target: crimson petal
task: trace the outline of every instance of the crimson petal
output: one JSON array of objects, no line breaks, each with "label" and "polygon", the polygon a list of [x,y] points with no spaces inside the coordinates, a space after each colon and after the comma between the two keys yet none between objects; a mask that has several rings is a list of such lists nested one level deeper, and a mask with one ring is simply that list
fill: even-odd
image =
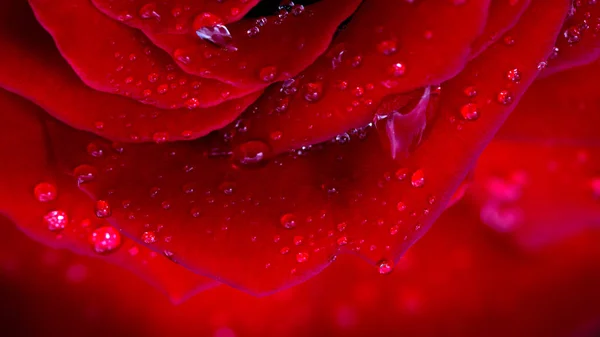
[{"label": "crimson petal", "polygon": [[[134,101],[127,98],[95,91],[83,84],[57,52],[51,41],[42,38],[31,29],[36,26],[24,2],[1,2],[4,16],[0,23],[0,43],[7,51],[0,54],[0,86],[29,99],[57,118],[76,128],[100,134],[108,138],[125,141],[155,141],[187,139],[200,137],[229,123],[261,94],[255,93],[239,99],[229,101],[214,107],[191,111],[187,109],[161,110]],[[28,31],[31,35],[22,35]]]},{"label": "crimson petal", "polygon": [[[328,140],[353,128],[361,127],[371,122],[381,100],[388,95],[403,93],[432,84],[436,85],[455,75],[463,68],[469,57],[470,47],[485,25],[489,1],[473,1],[457,4],[441,0],[413,2],[401,1],[391,4],[385,1],[371,1],[363,3],[347,27],[334,39],[332,47],[312,65],[295,78],[270,88],[254,107],[257,112],[253,117],[254,123],[248,125],[248,130],[238,141],[261,139],[269,144],[277,153]],[[278,137],[270,137],[275,132]]]},{"label": "crimson petal", "polygon": [[483,33],[475,40],[472,46],[472,57],[475,57],[485,50],[490,45],[502,37],[504,33],[514,26],[530,4],[531,0],[492,0],[490,8],[490,14]]},{"label": "crimson petal", "polygon": [[475,173],[475,179],[469,193],[473,201],[478,207],[482,222],[500,232],[513,234],[520,243],[530,248],[535,248],[562,240],[568,237],[577,235],[590,228],[598,228],[600,224],[600,147],[584,148],[575,146],[538,143],[525,144],[517,142],[495,141],[485,150],[478,163]]},{"label": "crimson petal", "polygon": [[291,78],[310,65],[327,49],[339,24],[351,15],[360,4],[362,0],[323,0],[300,10],[292,9],[276,16],[244,20],[227,26],[227,34],[231,36],[231,40],[228,44],[223,41],[220,46],[201,39],[196,34],[176,35],[147,33],[148,37],[158,46],[172,54],[180,67],[191,74],[215,79],[238,86],[250,88],[264,88],[267,84]]},{"label": "crimson petal", "polygon": [[[172,300],[179,301],[199,291],[217,285],[214,281],[197,276],[131,240],[124,237],[114,228],[94,215],[94,203],[75,187],[74,178],[55,170],[51,163],[52,157],[48,150],[49,145],[43,122],[43,112],[30,103],[0,89],[0,105],[3,110],[0,134],[0,157],[4,158],[0,174],[0,212],[11,219],[23,231],[36,240],[55,248],[66,248],[80,254],[96,257],[128,269],[158,288],[168,293]],[[3,227],[3,232],[10,230]]]},{"label": "crimson petal", "polygon": [[600,146],[600,134],[597,129],[600,124],[600,94],[595,80],[600,77],[600,61],[589,65],[580,67],[537,80],[527,92],[515,111],[500,130],[497,139],[525,142],[582,146]]},{"label": "crimson petal", "polygon": [[175,34],[180,34],[188,32],[192,29],[192,23],[197,15],[209,15],[219,19],[223,23],[235,22],[240,19],[261,0],[240,0],[218,1],[194,0],[180,0],[175,3],[170,0],[162,0],[151,2],[144,0],[123,1],[119,0],[91,0],[96,7],[107,15],[116,20],[124,22],[134,27],[154,32],[163,32]]},{"label": "crimson petal", "polygon": [[[94,89],[133,98],[144,103],[167,109],[186,108],[193,109],[214,106],[223,102],[249,94],[254,90],[240,89],[218,81],[191,76],[179,69],[168,55],[152,44],[139,32],[111,20],[97,11],[88,0],[63,0],[59,1],[43,0],[29,0],[38,20],[53,37],[61,53],[84,82]],[[29,37],[32,42],[38,41],[39,37],[34,35]],[[22,31],[20,35],[32,35],[30,31]],[[64,20],[66,15],[70,20]]]},{"label": "crimson petal", "polygon": [[[198,141],[155,146],[130,144],[106,156],[95,157],[85,154],[86,144],[79,144],[80,151],[65,153],[63,143],[54,143],[58,157],[94,165],[99,173],[95,180],[80,186],[87,192],[113,206],[111,223],[135,237],[150,229],[160,233],[160,240],[146,246],[165,254],[184,266],[254,293],[263,294],[300,281],[312,275],[329,262],[340,252],[356,252],[378,266],[381,273],[388,273],[399,256],[424,233],[443,210],[475,160],[538,73],[537,66],[550,52],[568,6],[568,0],[539,1],[531,6],[511,34],[516,41],[512,46],[496,44],[469,65],[460,75],[443,86],[440,104],[441,110],[426,139],[405,162],[394,160],[371,128],[363,137],[351,137],[347,141],[314,146],[311,151],[276,157],[267,162],[269,148],[266,143],[254,140],[232,149],[216,135]],[[461,106],[470,102],[477,107],[479,120],[475,122],[459,121]],[[511,82],[505,74],[516,66],[519,70],[519,83]],[[473,86],[478,89],[478,95],[468,98],[463,93],[464,89]],[[108,153],[112,145],[99,140],[93,143]],[[544,13],[544,20],[539,23],[539,13]]]},{"label": "crimson petal", "polygon": [[548,71],[542,75],[547,76],[573,67],[585,65],[591,63],[600,58],[600,3],[594,0],[586,1],[573,1],[573,6],[569,16],[563,25],[561,37],[557,41],[554,58],[549,64]]}]

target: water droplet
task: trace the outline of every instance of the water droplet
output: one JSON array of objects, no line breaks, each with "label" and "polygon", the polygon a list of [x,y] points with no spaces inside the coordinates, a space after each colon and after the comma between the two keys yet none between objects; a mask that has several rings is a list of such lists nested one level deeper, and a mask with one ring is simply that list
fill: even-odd
[{"label": "water droplet", "polygon": [[469,103],[464,105],[460,108],[460,113],[462,117],[466,120],[475,120],[479,117],[479,113],[477,109],[477,105],[473,103]]},{"label": "water droplet", "polygon": [[148,3],[141,7],[139,11],[139,16],[143,19],[151,19],[153,18],[157,20],[160,20],[161,18],[160,14],[156,11],[156,5],[153,3]]},{"label": "water droplet", "polygon": [[296,227],[297,223],[297,221],[296,217],[292,214],[290,213],[286,213],[288,214],[284,214],[280,219],[280,223],[282,227],[288,229],[292,229]]},{"label": "water droplet", "polygon": [[202,39],[213,43],[218,46],[223,47],[230,45],[233,39],[230,32],[226,26],[221,24],[217,24],[213,26],[208,26],[202,27],[196,30],[196,35]]},{"label": "water droplet", "polygon": [[49,212],[43,217],[43,221],[50,231],[59,231],[64,229],[67,225],[69,220],[67,215],[64,211],[60,210],[54,210]]},{"label": "water droplet", "polygon": [[270,82],[274,80],[277,74],[277,67],[273,66],[268,66],[263,68],[262,68],[259,73],[259,77],[262,81],[266,82]]},{"label": "water droplet", "polygon": [[302,263],[307,261],[309,257],[309,254],[306,252],[298,252],[296,255],[296,260],[298,263]]},{"label": "water droplet", "polygon": [[502,104],[507,105],[513,102],[513,97],[511,93],[507,90],[503,90],[499,92],[497,96],[497,101]]},{"label": "water droplet", "polygon": [[121,242],[121,236],[117,229],[113,227],[108,226],[100,227],[93,231],[90,237],[90,241],[95,252],[100,254],[112,252],[120,246]]},{"label": "water droplet", "polygon": [[377,263],[377,266],[379,274],[384,275],[391,273],[393,270],[393,262],[386,260],[382,260]]},{"label": "water droplet", "polygon": [[516,69],[512,69],[507,72],[507,78],[511,81],[515,83],[519,83],[521,79],[521,74],[519,70],[515,68]]},{"label": "water droplet", "polygon": [[181,63],[185,65],[190,64],[191,60],[190,56],[182,49],[175,49],[173,53],[173,55],[174,59]]},{"label": "water droplet", "polygon": [[205,27],[212,27],[223,23],[222,19],[218,16],[212,13],[208,12],[204,12],[199,14],[195,16],[193,20],[192,27],[195,31]]},{"label": "water droplet", "polygon": [[238,163],[245,166],[253,166],[263,164],[265,164],[271,153],[271,149],[269,145],[265,142],[256,140],[243,143],[236,147],[233,151],[233,158],[234,162]]},{"label": "water droplet", "polygon": [[306,84],[304,97],[306,101],[310,102],[314,102],[320,99],[322,95],[323,89],[323,84],[320,82],[311,82]]},{"label": "water droplet", "polygon": [[257,36],[260,32],[260,28],[256,26],[254,26],[252,27],[246,31],[246,33],[248,37],[252,37]]},{"label": "water droplet", "polygon": [[153,139],[155,143],[160,144],[160,143],[164,143],[168,140],[169,136],[167,132],[155,132],[152,136]]},{"label": "water droplet", "polygon": [[191,109],[195,109],[199,107],[200,105],[200,103],[198,99],[196,98],[189,98],[191,99],[187,99],[184,103],[185,107],[191,110]]},{"label": "water droplet", "polygon": [[40,202],[50,202],[56,199],[57,193],[56,187],[52,184],[45,182],[36,185],[34,189],[34,194],[36,199]]},{"label": "water droplet", "polygon": [[83,164],[85,165],[80,165],[75,168],[73,172],[78,184],[84,184],[90,182],[94,180],[97,174],[97,171],[95,167],[88,165]]},{"label": "water droplet", "polygon": [[463,91],[466,96],[470,98],[475,97],[477,94],[477,90],[475,86],[469,86],[465,88],[464,91]]},{"label": "water droplet", "polygon": [[395,77],[399,77],[404,75],[406,70],[405,65],[401,63],[394,63],[389,67],[388,72],[391,75]]},{"label": "water droplet", "polygon": [[411,177],[411,185],[414,187],[423,187],[423,186],[425,182],[425,178],[423,170],[419,169],[414,172]]},{"label": "water droplet", "polygon": [[157,240],[155,232],[151,231],[148,231],[143,233],[141,238],[144,243],[148,244],[155,243]]},{"label": "water droplet", "polygon": [[572,26],[568,28],[563,32],[563,35],[569,44],[574,44],[580,41],[581,39],[581,31],[579,27],[575,26]]},{"label": "water droplet", "polygon": [[394,40],[386,40],[377,44],[377,50],[381,53],[388,56],[393,54],[397,52],[397,42]]},{"label": "water droplet", "polygon": [[111,208],[107,201],[103,200],[97,200],[95,206],[95,213],[98,218],[103,218],[111,216],[112,213]]}]

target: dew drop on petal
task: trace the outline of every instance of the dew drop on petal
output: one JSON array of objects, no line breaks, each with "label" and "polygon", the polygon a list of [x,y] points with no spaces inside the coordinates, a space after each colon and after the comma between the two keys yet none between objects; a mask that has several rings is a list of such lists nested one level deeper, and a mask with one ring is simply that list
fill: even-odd
[{"label": "dew drop on petal", "polygon": [[518,69],[514,68],[516,69],[512,69],[507,72],[507,79],[515,83],[519,83],[521,80],[521,73]]},{"label": "dew drop on petal", "polygon": [[147,244],[154,243],[157,241],[156,236],[156,234],[152,231],[148,231],[143,233],[141,238],[143,242]]},{"label": "dew drop on petal", "polygon": [[411,177],[411,185],[414,187],[420,187],[424,186],[425,180],[425,178],[423,170],[419,169],[420,170],[415,171]]},{"label": "dew drop on petal", "polygon": [[97,174],[97,171],[95,167],[89,165],[83,164],[85,165],[80,165],[75,168],[73,172],[78,184],[84,184],[90,182],[94,180]]},{"label": "dew drop on petal", "polygon": [[243,143],[233,149],[233,161],[242,165],[247,166],[259,165],[265,163],[267,158],[271,155],[271,150],[270,146],[266,142],[256,140]]},{"label": "dew drop on petal", "polygon": [[462,117],[466,120],[475,120],[479,117],[479,113],[477,107],[477,105],[473,103],[469,103],[464,105],[460,108],[460,113]]},{"label": "dew drop on petal", "polygon": [[271,82],[276,78],[277,72],[277,67],[273,66],[269,66],[262,68],[259,72],[259,77],[262,81],[267,82]]},{"label": "dew drop on petal", "polygon": [[391,273],[393,270],[393,262],[386,260],[382,260],[377,263],[377,266],[379,274],[384,275]]},{"label": "dew drop on petal", "polygon": [[91,233],[90,240],[92,247],[95,252],[100,254],[104,253],[108,253],[113,251],[119,247],[121,243],[121,236],[117,229],[113,227],[109,226],[104,226],[98,228]]},{"label": "dew drop on petal", "polygon": [[497,96],[497,100],[500,104],[507,105],[513,102],[513,98],[512,94],[508,91],[507,90],[503,90],[499,92]]},{"label": "dew drop on petal", "polygon": [[43,217],[43,221],[50,231],[60,231],[64,229],[67,225],[69,220],[67,215],[64,211],[60,210],[54,210],[49,212]]},{"label": "dew drop on petal", "polygon": [[57,191],[55,186],[53,184],[45,182],[44,182],[37,184],[34,189],[34,194],[36,199],[40,202],[50,202],[56,199],[57,195]]},{"label": "dew drop on petal", "polygon": [[290,213],[285,213],[280,219],[280,223],[282,227],[287,229],[291,229],[295,228],[297,224],[297,220],[295,216],[294,215]]},{"label": "dew drop on petal", "polygon": [[323,91],[323,84],[320,82],[311,82],[306,84],[304,97],[306,101],[310,102],[314,102],[319,100],[321,98]]},{"label": "dew drop on petal", "polygon": [[296,255],[296,260],[298,263],[302,263],[307,261],[309,257],[309,254],[306,252],[298,252]]},{"label": "dew drop on petal", "polygon": [[107,201],[103,200],[97,200],[95,206],[95,213],[98,218],[105,218],[111,216],[112,213],[111,208]]}]

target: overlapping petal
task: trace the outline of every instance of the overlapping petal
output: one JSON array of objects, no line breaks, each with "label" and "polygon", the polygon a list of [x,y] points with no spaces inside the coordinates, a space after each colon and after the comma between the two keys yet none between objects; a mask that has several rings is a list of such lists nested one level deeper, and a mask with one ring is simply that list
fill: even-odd
[{"label": "overlapping petal", "polygon": [[[214,286],[217,282],[197,276],[137,243],[122,236],[119,231],[94,214],[94,202],[77,189],[76,178],[61,171],[56,167],[44,121],[48,119],[43,112],[32,104],[5,91],[0,91],[0,102],[4,112],[0,118],[0,156],[3,160],[3,164],[0,168],[0,213],[14,221],[17,227],[36,240],[55,248],[65,248],[80,254],[96,257],[126,268],[166,293],[175,301],[179,301],[197,292]],[[2,220],[2,233],[11,232],[9,221]]]}]

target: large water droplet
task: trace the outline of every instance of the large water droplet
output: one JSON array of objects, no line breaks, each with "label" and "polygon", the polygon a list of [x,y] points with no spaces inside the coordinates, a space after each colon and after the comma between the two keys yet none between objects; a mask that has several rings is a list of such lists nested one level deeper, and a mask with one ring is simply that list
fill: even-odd
[{"label": "large water droplet", "polygon": [[460,108],[460,113],[462,117],[466,120],[474,120],[478,118],[479,117],[479,113],[477,107],[477,105],[473,103],[469,103],[464,105]]},{"label": "large water droplet", "polygon": [[50,202],[56,199],[57,193],[56,187],[52,184],[50,183],[44,182],[36,185],[34,189],[34,194],[36,199],[40,202]]},{"label": "large water droplet", "polygon": [[416,170],[411,177],[411,185],[418,188],[424,186],[425,182],[425,176],[423,170],[419,169],[420,170]]},{"label": "large water droplet", "polygon": [[69,220],[67,215],[65,211],[59,210],[54,210],[47,213],[43,218],[43,220],[48,229],[52,231],[60,231],[64,229],[67,225]]},{"label": "large water droplet", "polygon": [[233,159],[235,163],[240,164],[244,166],[253,166],[265,164],[267,159],[271,154],[271,149],[269,145],[262,141],[256,140],[243,143],[233,149]]},{"label": "large water droplet", "polygon": [[103,254],[104,253],[108,253],[113,251],[119,247],[121,243],[121,236],[117,229],[113,227],[108,226],[100,227],[93,231],[90,237],[90,241],[92,245],[93,250],[97,253]]}]

